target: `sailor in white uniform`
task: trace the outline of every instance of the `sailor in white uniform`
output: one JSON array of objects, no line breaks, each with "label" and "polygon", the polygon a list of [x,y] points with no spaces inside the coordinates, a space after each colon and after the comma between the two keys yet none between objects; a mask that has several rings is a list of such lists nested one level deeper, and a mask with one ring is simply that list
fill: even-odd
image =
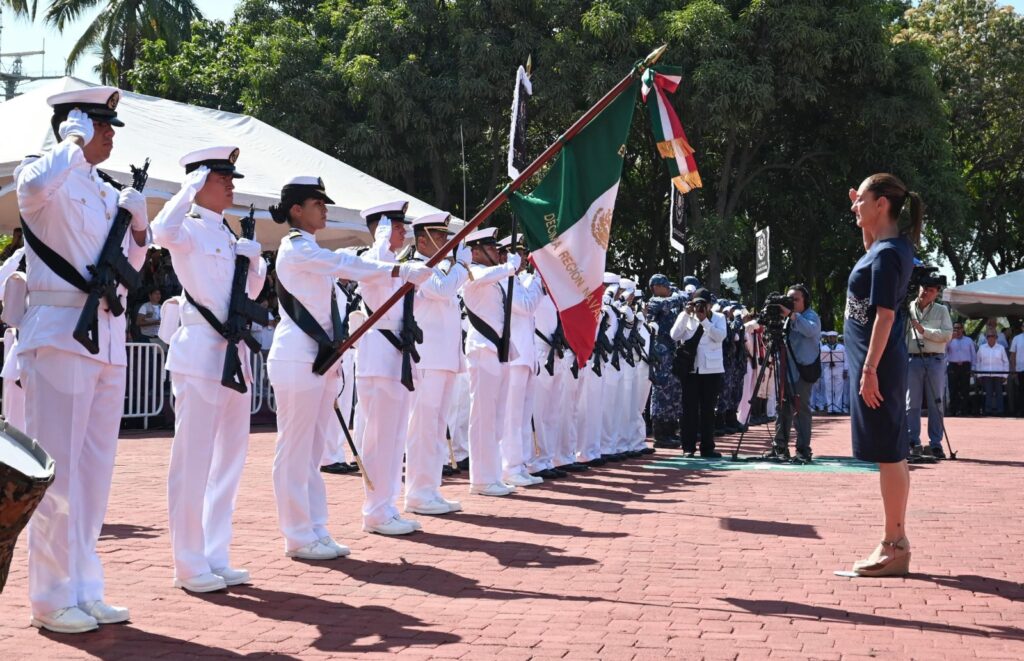
[{"label": "sailor in white uniform", "polygon": [[[472,252],[463,245],[441,262],[437,274],[419,286],[414,300],[416,319],[423,333],[423,342],[419,347],[420,360],[416,367],[416,388],[412,395],[406,447],[405,508],[408,512],[429,515],[445,514],[462,510],[459,502],[445,499],[440,491],[443,464],[450,459],[446,437],[446,414],[450,408],[457,374],[465,369],[462,346],[461,317],[458,292],[468,279]],[[425,262],[437,252],[451,233],[448,228],[450,214],[436,213],[417,218],[412,224],[415,246],[411,260]]]},{"label": "sailor in white uniform", "polygon": [[[470,279],[463,287],[462,298],[470,327],[465,342],[467,363],[470,380],[470,409],[468,430],[470,485],[471,493],[489,496],[505,496],[515,492],[515,487],[502,481],[502,462],[500,439],[505,426],[505,409],[508,396],[508,364],[499,361],[498,353],[505,312],[505,291],[501,285],[517,272],[520,262],[519,255],[513,254],[502,264],[497,248],[496,227],[471,232],[465,240],[472,252]],[[510,356],[516,353],[513,343],[510,347]]]},{"label": "sailor in white uniform", "polygon": [[273,478],[279,521],[285,540],[286,556],[324,561],[349,554],[349,549],[335,542],[327,530],[327,506],[325,488],[319,466],[328,437],[339,432],[333,405],[340,389],[339,365],[335,363],[328,369],[324,358],[334,354],[346,336],[334,288],[337,277],[368,283],[378,278],[390,281],[394,272],[401,280],[422,281],[433,272],[418,264],[402,265],[380,262],[348,252],[327,250],[316,244],[315,233],[327,225],[327,204],[332,204],[319,177],[295,177],[282,188],[280,205],[272,205],[270,210],[275,222],[290,224],[292,229],[282,240],[276,262],[281,319],[267,360],[268,374],[276,394],[278,431]]},{"label": "sailor in white uniform", "polygon": [[[258,242],[235,236],[222,215],[233,203],[234,180],[243,176],[234,166],[240,150],[230,145],[195,150],[179,159],[187,174],[180,191],[165,205],[152,224],[154,240],[170,252],[173,268],[183,288],[183,302],[179,304],[179,328],[171,335],[166,368],[170,372],[175,411],[175,433],[171,451],[168,481],[168,506],[175,586],[193,592],[211,592],[249,581],[249,571],[230,567],[229,546],[232,536],[232,517],[248,445],[252,380],[250,350],[244,341],[226,339],[237,256],[248,260],[244,295],[253,300],[261,291],[268,271]],[[224,383],[225,360],[234,361],[241,373]],[[253,305],[263,312],[262,322],[266,323],[266,309]]]},{"label": "sailor in white uniform", "polygon": [[[62,633],[90,631],[100,624],[127,621],[128,610],[104,604],[104,577],[96,546],[108,500],[125,391],[127,354],[125,314],[114,315],[102,300],[97,310],[96,345],[89,348],[72,337],[87,296],[82,288],[92,276],[86,267],[96,264],[120,208],[131,214],[131,224],[120,247],[134,269],[142,267],[149,241],[146,199],[131,187],[120,190],[101,177],[95,167],[111,155],[116,127],[124,126],[115,111],[121,94],[113,87],[95,87],[58,94],[47,99],[54,112],[51,123],[57,142],[46,154],[25,160],[14,172],[19,210],[24,221],[28,272],[28,308],[19,330],[18,358],[22,361],[21,377],[26,399],[26,432],[37,439],[55,461],[56,477],[29,523],[29,587],[34,626]],[[117,288],[123,301],[125,288]]]},{"label": "sailor in white uniform", "polygon": [[2,413],[7,422],[20,430],[25,430],[25,405],[24,390],[20,382],[20,361],[17,357],[17,330],[24,318],[27,306],[27,276],[22,265],[25,255],[25,250],[23,246],[16,249],[0,268],[0,300],[4,301],[0,318],[7,326],[3,339],[4,364],[0,375],[3,379],[3,390]]}]

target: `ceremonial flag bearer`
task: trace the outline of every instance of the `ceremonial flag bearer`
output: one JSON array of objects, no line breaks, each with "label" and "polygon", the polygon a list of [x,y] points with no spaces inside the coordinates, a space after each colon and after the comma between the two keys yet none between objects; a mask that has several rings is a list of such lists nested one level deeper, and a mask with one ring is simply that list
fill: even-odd
[{"label": "ceremonial flag bearer", "polygon": [[[170,252],[174,271],[184,288],[184,298],[179,307],[180,326],[170,339],[166,367],[171,374],[175,413],[175,431],[168,478],[168,511],[176,586],[192,592],[210,592],[249,581],[249,571],[231,568],[229,560],[233,510],[248,446],[252,378],[249,349],[244,342],[230,343],[222,334],[228,321],[236,256],[249,258],[245,294],[252,300],[261,292],[268,269],[258,242],[234,236],[222,215],[233,203],[234,179],[243,177],[234,165],[240,151],[232,145],[195,150],[179,160],[187,173],[180,191],[165,205],[153,223],[153,239]],[[241,365],[246,386],[244,393],[222,384],[226,352],[234,352]]]},{"label": "ceremonial flag bearer", "polygon": [[33,625],[64,634],[94,630],[97,625],[127,621],[129,610],[105,604],[103,571],[96,548],[108,500],[124,397],[126,376],[125,315],[114,315],[102,302],[97,309],[98,352],[92,353],[71,336],[88,296],[69,280],[92,277],[87,267],[96,264],[120,207],[131,213],[131,225],[120,247],[134,269],[142,267],[148,244],[148,216],[144,197],[132,188],[119,189],[102,178],[95,166],[110,158],[116,127],[125,126],[116,113],[120,91],[111,87],[92,87],[58,94],[46,100],[53,109],[51,126],[59,141],[48,153],[25,160],[15,171],[16,190],[27,244],[29,306],[20,328],[19,355],[26,398],[27,435],[37,439],[55,461],[56,477],[29,523],[29,585]]}]

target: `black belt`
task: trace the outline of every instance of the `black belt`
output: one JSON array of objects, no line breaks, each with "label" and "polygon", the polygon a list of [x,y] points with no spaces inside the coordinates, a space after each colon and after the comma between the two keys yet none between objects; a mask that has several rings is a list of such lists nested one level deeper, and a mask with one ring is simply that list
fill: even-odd
[{"label": "black belt", "polygon": [[931,352],[933,353],[911,353],[909,358],[924,358],[931,357],[942,356],[945,354],[941,353]]}]

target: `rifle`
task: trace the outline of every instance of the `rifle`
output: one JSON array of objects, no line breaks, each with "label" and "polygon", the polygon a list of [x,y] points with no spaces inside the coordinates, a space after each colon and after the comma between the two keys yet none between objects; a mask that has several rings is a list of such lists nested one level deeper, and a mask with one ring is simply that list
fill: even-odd
[{"label": "rifle", "polygon": [[[221,384],[242,394],[247,392],[238,349],[238,342],[243,341],[254,352],[259,352],[262,345],[251,335],[250,322],[256,322],[265,325],[268,321],[269,311],[251,300],[247,294],[246,289],[250,258],[237,255],[229,302],[228,316],[224,324],[224,336],[228,343],[222,373]],[[249,215],[240,219],[241,237],[252,241],[255,235],[254,205],[250,205]]]},{"label": "rifle", "polygon": [[402,328],[399,335],[402,348],[402,359],[401,382],[409,391],[414,391],[412,368],[412,361],[419,362],[420,358],[415,344],[421,344],[423,340],[423,334],[414,317],[414,293],[410,292],[405,295],[403,302],[403,315]]},{"label": "rifle", "polygon": [[618,323],[616,332],[613,339],[614,352],[612,360],[613,366],[620,370],[618,358],[621,356],[630,367],[635,366],[631,348],[627,346],[625,334],[625,320],[623,316],[619,316],[617,312],[613,312],[618,318]]},{"label": "rifle", "polygon": [[637,317],[627,339],[627,344],[631,350],[636,351],[636,354],[639,359],[645,362],[650,362],[647,354],[644,349],[643,341],[639,333],[640,321]]},{"label": "rifle", "polygon": [[[126,312],[117,291],[119,285],[124,285],[129,291],[138,288],[141,282],[139,272],[132,267],[122,249],[124,238],[131,223],[131,212],[120,207],[96,263],[86,267],[92,277],[88,284],[87,298],[73,332],[73,337],[92,354],[99,354],[98,323],[98,308],[101,297],[105,301],[107,309],[116,317]],[[137,191],[142,192],[148,178],[149,158],[141,169],[131,165],[133,180],[132,187]]]},{"label": "rifle", "polygon": [[608,323],[606,315],[602,315],[595,343],[593,354],[593,372],[599,376],[602,376],[602,363],[607,360],[608,352],[612,350],[612,346],[606,335]]}]

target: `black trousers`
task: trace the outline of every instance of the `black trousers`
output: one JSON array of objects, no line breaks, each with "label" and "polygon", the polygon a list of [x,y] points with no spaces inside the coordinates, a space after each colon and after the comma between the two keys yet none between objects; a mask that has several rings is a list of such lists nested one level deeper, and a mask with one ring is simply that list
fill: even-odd
[{"label": "black trousers", "polygon": [[969,394],[971,367],[971,363],[949,363],[947,367],[947,374],[949,391],[949,415],[961,416],[970,414],[971,410],[970,393]]},{"label": "black trousers", "polygon": [[714,431],[715,425],[715,412],[723,381],[723,374],[707,374],[691,373],[686,376],[683,385],[683,408],[682,447],[685,452],[695,452],[697,448],[697,433],[700,432],[700,454],[706,454],[715,451]]}]

